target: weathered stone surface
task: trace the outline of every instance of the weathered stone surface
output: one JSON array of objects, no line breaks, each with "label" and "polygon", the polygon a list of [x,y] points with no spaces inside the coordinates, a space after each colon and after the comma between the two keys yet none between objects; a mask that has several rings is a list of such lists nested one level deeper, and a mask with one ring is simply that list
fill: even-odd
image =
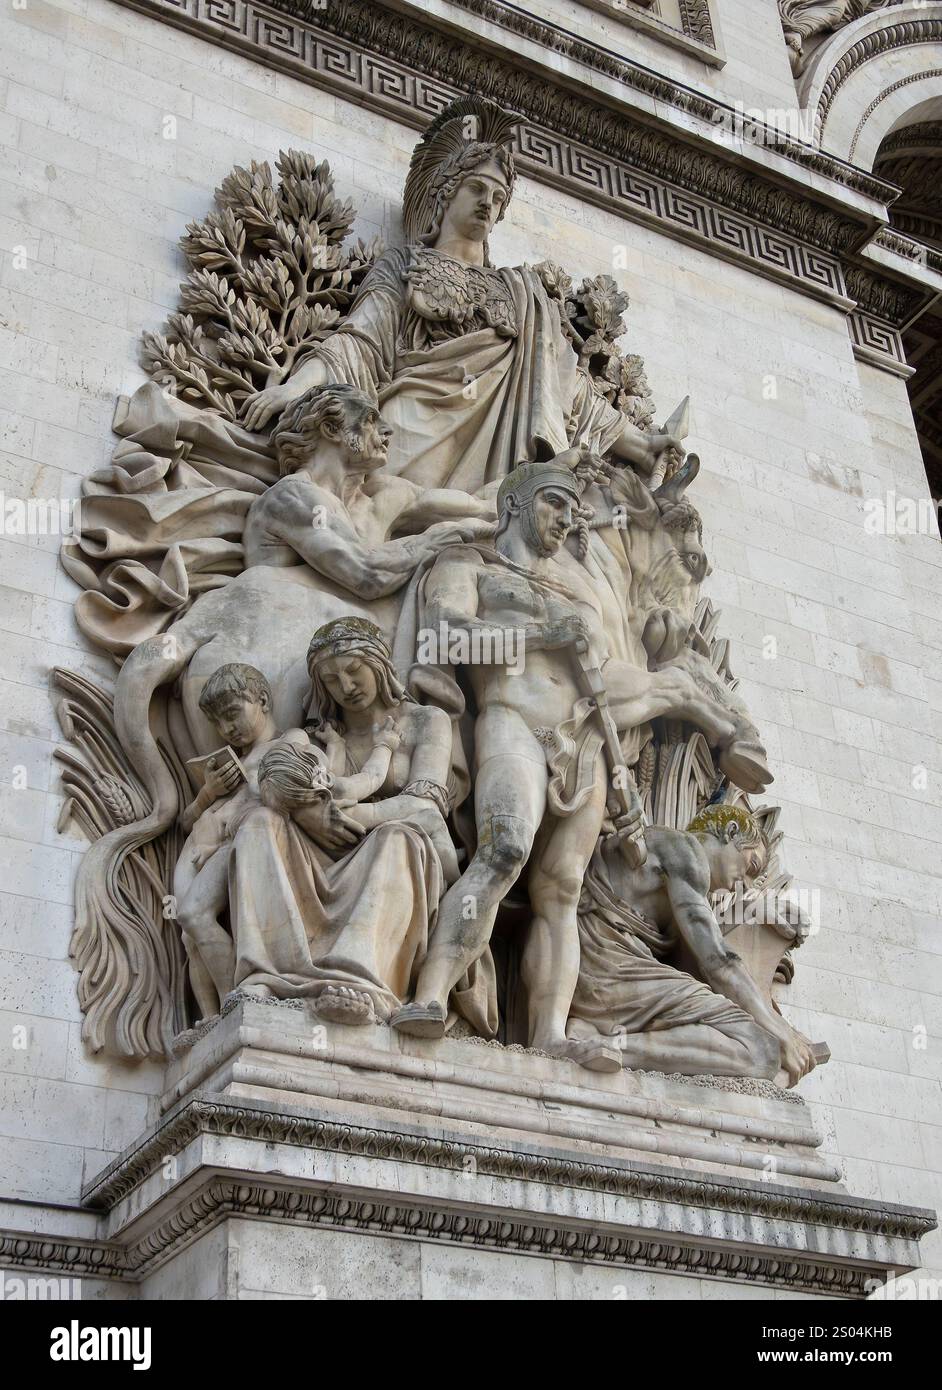
[{"label": "weathered stone surface", "polygon": [[[939,1136],[938,847],[942,833],[935,670],[940,556],[937,534],[875,531],[863,524],[892,488],[923,498],[926,490],[903,379],[882,369],[900,361],[875,288],[852,282],[869,318],[851,343],[831,280],[827,305],[808,296],[809,269],[769,280],[755,248],[717,259],[718,239],[672,240],[663,215],[626,221],[623,206],[523,160],[527,176],[491,240],[493,260],[514,267],[554,259],[589,278],[610,275],[632,294],[630,347],[641,350],[655,400],[692,399],[689,441],[704,460],[695,495],[714,572],[703,586],[723,611],[721,633],[733,639],[741,693],[761,733],[782,815],[764,828],[787,833],[784,858],[800,889],[821,891],[820,911],[790,984],[772,987],[789,1021],[809,1039],[827,1039],[835,1055],[801,1084],[826,1150],[804,1153],[819,1170],[843,1161],[848,1189],[878,1201],[937,1205]],[[17,199],[4,229],[2,482],[5,498],[74,498],[90,472],[110,468],[112,400],[142,384],[135,353],[141,329],[157,331],[178,302],[178,236],[233,166],[300,144],[332,162],[338,192],[360,208],[355,233],[402,244],[399,198],[415,136],[391,107],[350,105],[340,92],[264,66],[264,54],[235,53],[103,0],[31,5],[6,16],[0,177]],[[10,1107],[1,1138],[15,1195],[67,1202],[154,1120],[166,1066],[96,1056],[82,1043],[69,946],[73,877],[85,850],[82,836],[61,831],[55,724],[43,688],[53,666],[108,688],[115,666],[81,637],[70,615],[77,588],[56,566],[57,537],[10,534],[0,537],[4,635],[0,923]],[[610,1269],[426,1241],[298,1228],[280,1275],[227,1276],[228,1254],[244,1238],[266,1272],[265,1220],[256,1211],[145,1276],[141,1296],[255,1297],[263,1287],[294,1297],[305,1249],[355,1275],[354,1239],[375,1242],[376,1297],[389,1269],[415,1297],[462,1278],[519,1296],[611,1297]],[[541,1101],[513,1089],[514,1054],[466,1042],[401,1042],[382,1082],[368,1085],[364,1067],[300,1055],[288,1066],[284,1032],[267,1030],[268,1049],[248,1042],[225,1053],[242,1100],[275,1090],[288,1106],[406,1104],[402,1060],[449,1059],[422,1076],[423,1114],[486,1127],[540,1113]],[[695,140],[703,139],[713,96],[782,109],[793,89],[776,5],[712,4],[727,66],[707,69],[687,51],[601,17],[596,42],[642,60],[704,93],[703,111],[683,117]],[[892,53],[871,16],[853,81],[809,71],[807,101],[825,114],[826,149],[868,163],[884,129],[920,100],[933,46],[929,28]],[[552,1087],[565,1072],[572,1092],[539,1130],[570,1141],[584,1116],[576,1097],[596,1092],[635,1109],[599,1133],[598,1147],[624,1145],[629,1126],[643,1156],[653,1125],[638,1104],[675,1105],[687,1117],[670,1131],[705,1141],[688,1122],[705,1088],[626,1072],[602,1078],[567,1062],[524,1055],[527,1071]],[[297,620],[296,646],[283,639],[285,668],[297,667],[278,731],[303,723],[304,653],[316,624],[355,607]],[[638,1268],[618,1272],[635,1291],[722,1291],[686,1265],[683,1279]],[[469,1086],[447,1072],[478,1050],[498,1084],[462,1121]],[[859,234],[879,192],[864,172],[834,195]],[[745,151],[749,167],[801,197],[780,156],[760,144]],[[814,151],[804,156],[808,199],[836,175]],[[226,661],[265,661],[232,648],[194,672],[190,714],[202,680]],[[724,1090],[723,1113],[745,1119],[763,1098]],[[561,50],[544,63],[578,85],[580,56]],[[544,18],[578,29],[586,7],[559,2]],[[674,147],[682,116],[667,90],[657,92]],[[595,70],[592,80],[607,102],[628,79]],[[471,36],[484,26],[472,3],[453,10]],[[182,1027],[187,960],[179,949],[174,968]],[[351,1058],[381,1031],[349,1028]],[[64,1234],[52,1211],[36,1216],[38,1233]],[[192,1049],[216,1047],[233,1015]],[[937,6],[899,17],[931,26]],[[432,113],[401,108],[410,128]],[[290,1008],[299,1030],[322,1026]],[[171,1084],[191,1084],[176,1061]],[[357,990],[336,1008],[357,1011]],[[909,283],[930,283],[928,264]]]}]

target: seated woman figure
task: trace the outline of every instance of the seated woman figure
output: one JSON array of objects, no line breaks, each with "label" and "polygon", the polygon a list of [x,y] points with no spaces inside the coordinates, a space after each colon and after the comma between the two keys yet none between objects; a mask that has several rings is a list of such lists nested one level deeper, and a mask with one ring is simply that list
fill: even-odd
[{"label": "seated woman figure", "polygon": [[[307,655],[312,686],[311,732],[325,747],[325,755],[287,743],[270,749],[259,769],[260,804],[245,817],[234,839],[229,875],[230,913],[236,954],[235,987],[265,997],[313,999],[320,1017],[348,1023],[384,1021],[410,994],[445,887],[458,876],[457,860],[446,825],[452,729],[444,710],[415,703],[396,677],[385,640],[376,625],[357,617],[330,622],[316,632]],[[381,748],[388,752],[385,775],[364,777]],[[336,782],[333,790],[318,772],[326,764]]]}]

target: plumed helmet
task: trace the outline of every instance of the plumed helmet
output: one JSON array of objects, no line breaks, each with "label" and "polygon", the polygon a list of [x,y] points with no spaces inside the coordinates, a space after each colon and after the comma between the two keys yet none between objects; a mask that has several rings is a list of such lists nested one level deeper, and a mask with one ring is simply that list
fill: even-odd
[{"label": "plumed helmet", "polygon": [[516,173],[510,146],[511,133],[521,118],[505,111],[488,99],[471,96],[451,102],[431,123],[414,149],[404,189],[403,214],[406,239],[410,244],[424,241],[438,230],[444,206],[456,180],[489,159],[496,157],[507,174],[508,203]]}]

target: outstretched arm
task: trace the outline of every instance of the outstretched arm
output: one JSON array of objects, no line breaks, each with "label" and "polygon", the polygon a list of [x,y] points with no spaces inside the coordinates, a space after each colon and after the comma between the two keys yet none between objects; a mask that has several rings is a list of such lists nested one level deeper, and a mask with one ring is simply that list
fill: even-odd
[{"label": "outstretched arm", "polygon": [[669,448],[677,448],[682,454],[684,446],[681,441],[666,433],[659,431],[643,432],[626,419],[622,432],[610,446],[610,452],[617,458],[635,465],[644,476],[651,476],[662,452]]},{"label": "outstretched arm", "polygon": [[430,525],[440,521],[479,519],[495,524],[497,519],[496,504],[493,499],[482,499],[457,489],[440,488],[423,490],[417,487],[414,497],[397,516],[393,528],[398,534],[420,533]]},{"label": "outstretched arm", "polygon": [[738,956],[726,946],[708,898],[709,877],[705,866],[696,861],[694,848],[685,844],[682,852],[672,856],[666,879],[666,887],[677,930],[696,960],[703,977],[716,992],[724,995],[750,1015],[759,1025],[778,1039],[782,1049],[782,1063],[794,1083],[815,1065],[810,1047],[768,1003]]},{"label": "outstretched arm", "polygon": [[250,397],[246,405],[243,423],[248,430],[259,431],[308,390],[331,381],[346,381],[373,396],[379,383],[389,380],[393,367],[402,289],[397,273],[403,254],[394,252],[385,255],[375,264],[361,287],[356,300],[340,327],[299,363],[286,381],[270,386]]},{"label": "outstretched arm", "polygon": [[292,478],[273,486],[266,501],[266,528],[272,536],[291,547],[312,569],[366,599],[378,598],[394,592],[407,582],[420,562],[443,547],[460,539],[457,528],[438,528],[431,533],[368,545],[363,542],[351,525],[328,515],[318,501],[316,491],[301,480]]}]

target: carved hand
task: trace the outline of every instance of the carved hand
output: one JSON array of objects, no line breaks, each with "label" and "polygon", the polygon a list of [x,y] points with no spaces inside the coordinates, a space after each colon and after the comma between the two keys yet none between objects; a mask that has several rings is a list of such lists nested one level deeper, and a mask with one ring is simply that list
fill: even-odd
[{"label": "carved hand", "polygon": [[251,398],[245,411],[243,422],[245,428],[250,431],[261,431],[273,416],[282,412],[285,407],[301,396],[307,388],[302,385],[299,390],[296,380],[292,379],[287,382],[264,389]]},{"label": "carved hand", "polygon": [[651,448],[652,460],[656,461],[665,450],[676,451],[679,461],[683,460],[686,451],[683,441],[671,434],[658,430],[647,433],[646,438]]},{"label": "carved hand", "polygon": [[353,846],[364,835],[363,827],[332,802],[319,800],[295,813],[294,818],[320,847],[328,851],[341,852]]},{"label": "carved hand", "polygon": [[528,629],[527,644],[530,649],[551,651],[573,646],[584,650],[588,647],[589,629],[584,620],[578,614],[571,614],[534,628]]},{"label": "carved hand", "polygon": [[402,733],[391,716],[382,725],[378,724],[373,727],[373,736],[375,744],[388,748],[391,752],[395,752],[402,742]]},{"label": "carved hand", "polygon": [[783,1020],[781,1029],[776,1031],[781,1050],[781,1065],[788,1075],[790,1085],[794,1086],[799,1080],[816,1066],[816,1060],[808,1040]]},{"label": "carved hand", "polygon": [[227,795],[236,790],[242,779],[238,768],[232,762],[227,762],[221,768],[217,768],[211,763],[206,765],[204,785],[199,794],[199,798],[207,807],[222,797]]},{"label": "carved hand", "polygon": [[[585,488],[600,479],[606,479],[612,471],[610,466],[601,456],[590,449],[585,447],[578,450],[578,458],[571,465],[580,487]],[[567,455],[557,456],[557,462]]]}]

